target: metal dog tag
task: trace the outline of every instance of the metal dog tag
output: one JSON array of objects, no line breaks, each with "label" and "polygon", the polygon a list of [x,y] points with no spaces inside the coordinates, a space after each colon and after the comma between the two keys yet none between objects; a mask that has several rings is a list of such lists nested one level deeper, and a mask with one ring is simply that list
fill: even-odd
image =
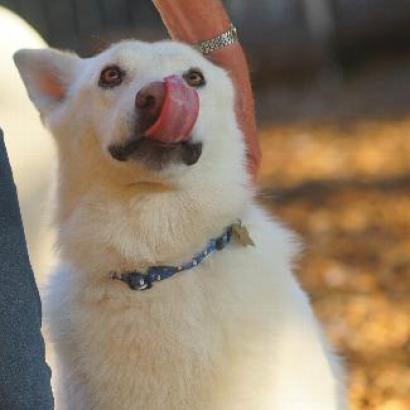
[{"label": "metal dog tag", "polygon": [[236,239],[240,242],[241,245],[245,247],[250,246],[255,246],[255,244],[250,236],[250,235],[246,227],[242,225],[240,221],[232,225],[232,233]]}]

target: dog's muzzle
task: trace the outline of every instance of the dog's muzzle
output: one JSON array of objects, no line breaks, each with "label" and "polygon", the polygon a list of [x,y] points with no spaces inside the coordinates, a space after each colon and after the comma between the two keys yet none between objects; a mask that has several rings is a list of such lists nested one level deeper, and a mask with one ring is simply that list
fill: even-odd
[{"label": "dog's muzzle", "polygon": [[181,77],[174,75],[165,78],[164,81],[158,81],[150,83],[139,90],[135,99],[135,106],[137,121],[135,134],[124,144],[114,144],[109,147],[109,151],[112,157],[119,161],[126,161],[130,158],[143,160],[155,168],[161,168],[168,163],[178,161],[191,165],[197,162],[202,152],[202,143],[191,143],[191,134],[199,113],[199,97],[195,88],[188,86]]}]

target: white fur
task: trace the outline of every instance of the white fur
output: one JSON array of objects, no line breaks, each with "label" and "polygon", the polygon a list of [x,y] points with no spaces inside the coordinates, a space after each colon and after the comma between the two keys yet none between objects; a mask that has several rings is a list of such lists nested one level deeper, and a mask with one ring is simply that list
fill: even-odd
[{"label": "white fur", "polygon": [[31,263],[37,280],[41,280],[52,264],[52,245],[55,240],[45,217],[49,198],[49,186],[55,163],[55,151],[53,142],[41,123],[38,113],[28,99],[23,85],[13,64],[12,55],[19,49],[23,47],[46,47],[46,44],[37,32],[18,16],[5,8],[0,7],[0,53],[1,57],[0,72],[0,126],[3,130],[6,145],[19,197],[19,201]]},{"label": "white fur", "polygon": [[[30,94],[56,138],[59,156],[56,222],[59,230],[60,263],[50,282],[47,309],[59,364],[56,376],[61,387],[57,393],[57,409],[142,410],[338,410],[346,408],[341,373],[333,355],[328,351],[306,297],[291,273],[293,256],[297,249],[293,236],[256,205],[246,172],[243,139],[234,117],[232,85],[226,73],[186,46],[169,42],[149,44],[129,40],[116,45],[93,58],[85,59],[51,50],[21,51],[16,56],[16,62]],[[174,164],[159,172],[154,172],[135,162],[118,163],[107,154],[108,144],[128,139],[134,120],[134,101],[137,91],[144,85],[172,74],[180,75],[191,67],[199,67],[205,75],[208,84],[200,90],[200,113],[192,135],[194,140],[203,142],[203,154],[194,166]],[[142,293],[131,291],[124,283],[108,280],[108,271],[143,270],[150,265],[178,264],[187,260],[239,217],[244,222],[257,246],[244,248],[236,242],[208,258],[198,267],[167,280]],[[103,90],[97,86],[99,74],[104,67],[116,63],[127,72],[124,84],[110,90]],[[51,73],[59,80],[64,90],[64,99],[45,94],[38,81]]]}]

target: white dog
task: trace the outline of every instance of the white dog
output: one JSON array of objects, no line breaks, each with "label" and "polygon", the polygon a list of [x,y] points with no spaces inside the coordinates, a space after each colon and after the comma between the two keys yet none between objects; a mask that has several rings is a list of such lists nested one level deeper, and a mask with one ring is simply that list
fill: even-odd
[{"label": "white dog", "polygon": [[292,274],[292,259],[297,249],[293,236],[256,205],[246,172],[244,141],[235,119],[233,87],[228,75],[188,46],[171,42],[147,43],[127,41],[115,45],[95,57],[86,59],[51,49],[19,51],[15,56],[16,63],[32,100],[55,137],[59,159],[56,221],[59,231],[60,264],[51,279],[47,308],[59,364],[57,376],[61,388],[57,393],[57,409],[112,410],[332,410],[345,408],[344,389],[336,359],[328,350],[307,299]]}]

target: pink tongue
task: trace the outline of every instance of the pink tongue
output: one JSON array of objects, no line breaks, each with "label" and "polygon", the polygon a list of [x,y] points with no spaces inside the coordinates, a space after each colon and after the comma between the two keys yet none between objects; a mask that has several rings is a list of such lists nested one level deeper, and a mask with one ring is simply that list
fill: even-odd
[{"label": "pink tongue", "polygon": [[199,98],[195,89],[186,85],[181,77],[175,75],[164,78],[165,94],[162,109],[158,118],[154,124],[144,133],[145,137],[150,139],[157,140],[164,143],[176,143],[188,140],[197,118],[199,111]]}]

